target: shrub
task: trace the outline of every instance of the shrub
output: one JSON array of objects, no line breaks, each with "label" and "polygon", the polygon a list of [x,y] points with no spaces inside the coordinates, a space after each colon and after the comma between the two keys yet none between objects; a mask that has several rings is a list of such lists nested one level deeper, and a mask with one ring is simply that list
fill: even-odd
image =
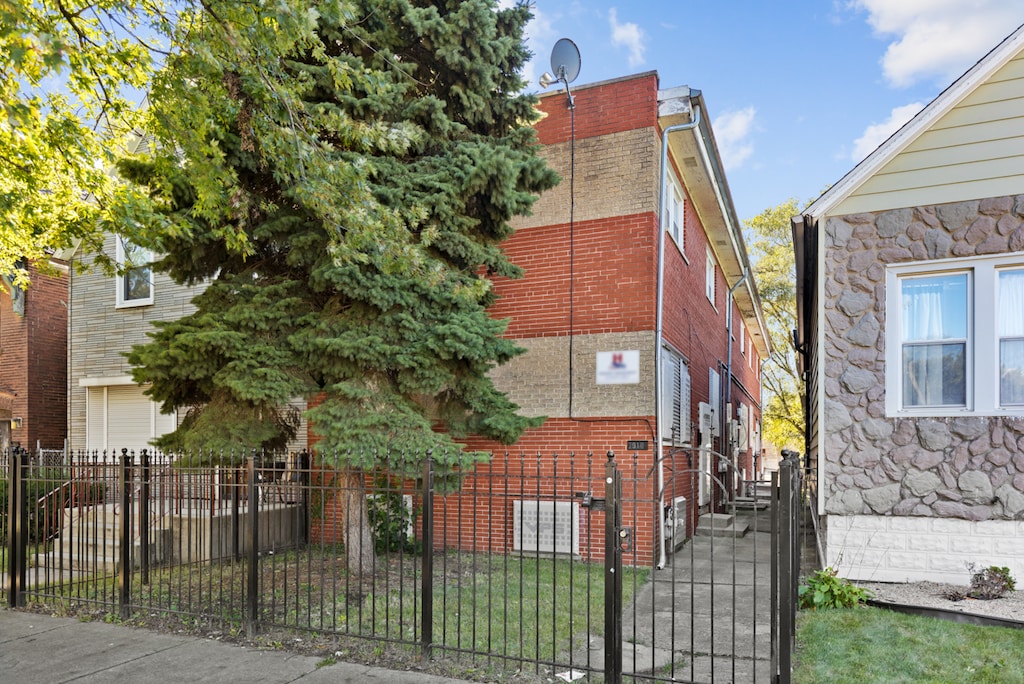
[{"label": "shrub", "polygon": [[1010,592],[1015,590],[1015,581],[1007,567],[991,566],[975,571],[975,564],[969,564],[968,568],[971,573],[971,590],[968,594],[971,598],[988,600],[999,598]]},{"label": "shrub", "polygon": [[414,518],[413,512],[407,508],[402,492],[391,483],[386,476],[378,476],[375,483],[375,493],[367,497],[368,517],[375,544],[375,548],[378,553],[399,551],[415,552],[416,548],[409,534]]},{"label": "shrub", "polygon": [[830,567],[818,571],[806,579],[799,589],[799,604],[801,608],[809,609],[830,608],[846,608],[856,606],[872,596],[871,592],[865,588],[857,587],[847,580],[838,578],[836,569]]}]

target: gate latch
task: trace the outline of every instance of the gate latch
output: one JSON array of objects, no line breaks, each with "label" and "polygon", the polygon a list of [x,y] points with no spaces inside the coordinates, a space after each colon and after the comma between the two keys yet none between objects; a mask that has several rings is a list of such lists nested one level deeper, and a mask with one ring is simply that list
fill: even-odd
[{"label": "gate latch", "polygon": [[593,511],[605,511],[605,498],[596,498],[590,490],[586,492],[575,492],[575,497],[581,499],[581,505],[583,508],[587,508]]},{"label": "gate latch", "polygon": [[618,544],[619,550],[623,552],[631,552],[633,549],[633,531],[631,527],[621,527],[618,531],[618,538],[619,536]]}]

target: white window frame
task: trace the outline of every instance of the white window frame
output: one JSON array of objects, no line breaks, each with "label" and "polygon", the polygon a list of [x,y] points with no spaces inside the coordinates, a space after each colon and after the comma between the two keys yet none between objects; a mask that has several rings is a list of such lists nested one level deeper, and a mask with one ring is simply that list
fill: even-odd
[{"label": "white window frame", "polygon": [[668,192],[666,217],[664,229],[672,237],[685,260],[685,195],[680,184],[676,178],[672,177],[668,185]]},{"label": "white window frame", "polygon": [[[998,310],[998,272],[1002,269],[1024,267],[1024,254],[1006,255],[988,257],[905,263],[889,266],[886,271],[885,386],[886,415],[891,417],[908,416],[1024,416],[1024,406],[1014,405],[1000,406]],[[902,387],[902,332],[901,278],[928,275],[950,275],[959,273],[968,273],[968,307],[966,357],[966,406],[903,407]]]},{"label": "white window frame", "polygon": [[[154,301],[154,289],[152,264],[152,253],[147,250],[143,250],[148,257],[147,267],[149,271],[149,296],[144,298],[136,298],[130,299],[126,298],[126,280],[128,273],[118,273],[115,279],[116,299],[116,308],[125,308],[152,305]],[[125,237],[115,236],[116,252],[116,262],[119,270],[126,265],[126,254],[125,243],[129,241]]]},{"label": "white window frame", "polygon": [[712,306],[716,306],[715,301],[716,261],[713,253],[710,247],[706,247],[706,254],[705,293]]},{"label": "white window frame", "polygon": [[681,355],[668,348],[662,348],[662,390],[661,433],[662,441],[673,444],[688,444],[691,440],[691,382],[688,363]]},{"label": "white window frame", "polygon": [[740,351],[741,355],[746,356],[746,341],[745,326],[742,318],[739,318],[739,333],[738,333],[740,345]]}]

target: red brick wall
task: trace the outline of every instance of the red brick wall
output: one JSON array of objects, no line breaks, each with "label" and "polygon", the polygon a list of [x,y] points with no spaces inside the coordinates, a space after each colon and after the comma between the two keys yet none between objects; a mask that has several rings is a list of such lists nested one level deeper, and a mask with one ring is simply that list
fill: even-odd
[{"label": "red brick wall", "polygon": [[[639,128],[654,128],[657,124],[657,104],[658,82],[656,74],[650,73],[639,77],[615,80],[573,91],[577,109],[594,114],[586,117],[576,117],[575,135],[577,140]],[[546,115],[535,126],[541,144],[548,145],[568,141],[571,133],[571,112],[566,105],[566,96],[564,92],[548,94],[542,97],[538,108]]]},{"label": "red brick wall", "polygon": [[30,426],[27,390],[28,384],[27,343],[29,326],[26,318],[13,314],[11,298],[5,288],[0,298],[0,381],[3,385],[2,389],[8,390],[15,395],[11,405],[11,417],[21,417],[24,421],[21,428],[11,430],[11,440],[28,447],[28,430]]},{"label": "red brick wall", "polygon": [[11,417],[22,417],[22,427],[12,431],[12,440],[27,448],[35,448],[38,441],[44,448],[59,448],[63,446],[67,422],[67,363],[66,359],[68,282],[65,274],[45,275],[30,266],[31,285],[25,294],[25,313],[23,317],[14,313],[10,296],[6,291],[0,296],[0,385],[16,393]]},{"label": "red brick wall", "polygon": [[67,321],[68,277],[62,273],[53,276],[38,274],[33,275],[32,285],[26,294],[26,317],[28,321],[28,341],[29,413],[32,424],[29,430],[29,443],[34,446],[38,442],[45,448],[62,448],[66,436],[67,420]]},{"label": "red brick wall", "polygon": [[[655,328],[656,276],[657,259],[655,214],[649,213],[576,223],[573,233],[573,334],[586,334],[651,330]],[[500,300],[491,308],[492,317],[511,320],[506,336],[514,338],[523,338],[565,335],[569,333],[570,233],[567,223],[519,231],[503,245],[510,259],[527,272],[518,280],[496,279],[495,288]]]}]

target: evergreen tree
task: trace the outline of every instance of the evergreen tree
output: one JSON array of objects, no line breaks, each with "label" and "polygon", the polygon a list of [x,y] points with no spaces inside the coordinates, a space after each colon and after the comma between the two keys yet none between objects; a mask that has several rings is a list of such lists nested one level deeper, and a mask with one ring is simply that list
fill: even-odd
[{"label": "evergreen tree", "polygon": [[465,467],[480,457],[463,452],[456,439],[476,433],[511,444],[531,424],[491,382],[487,371],[522,351],[501,336],[507,323],[490,319],[485,308],[495,300],[490,277],[520,275],[499,247],[511,232],[509,218],[527,212],[537,194],[557,180],[535,152],[533,98],[522,94],[520,71],[528,56],[521,34],[530,14],[525,4],[499,11],[492,0],[440,1],[382,0],[289,2],[268,6],[227,1],[205,3],[205,13],[183,23],[189,38],[156,81],[150,111],[157,154],[121,163],[122,174],[137,184],[120,202],[122,231],[163,256],[155,266],[181,283],[210,282],[190,316],[159,324],[150,341],[131,350],[134,376],[166,410],[188,408],[188,419],[158,443],[164,448],[214,450],[283,443],[293,426],[279,410],[292,397],[316,399],[309,413],[321,460],[344,471],[343,481],[356,485],[387,451],[391,466],[418,474],[427,448],[441,470]]}]

